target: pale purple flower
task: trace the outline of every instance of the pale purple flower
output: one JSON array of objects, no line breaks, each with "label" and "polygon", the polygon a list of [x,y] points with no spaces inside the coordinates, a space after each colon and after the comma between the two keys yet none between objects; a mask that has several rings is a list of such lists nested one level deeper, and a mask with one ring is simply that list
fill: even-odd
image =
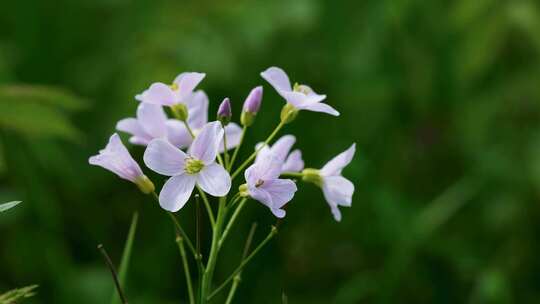
[{"label": "pale purple flower", "polygon": [[271,147],[267,146],[263,146],[262,147],[263,143],[259,143],[256,147],[259,151],[257,155],[256,162],[265,157],[269,153],[273,154],[276,159],[282,163],[281,172],[301,172],[304,168],[304,163],[301,151],[297,149],[290,153],[289,153],[296,140],[295,136],[291,135],[284,135],[274,143]]},{"label": "pale purple flower", "polygon": [[144,161],[147,166],[154,171],[160,174],[171,177],[164,185],[159,195],[160,206],[164,209],[173,212],[180,210],[188,200],[195,186],[196,185],[210,195],[219,197],[225,195],[229,192],[231,185],[231,179],[228,172],[220,165],[215,162],[218,151],[218,146],[223,136],[224,132],[219,122],[212,122],[205,125],[195,139],[189,149],[187,154],[172,145],[168,141],[161,139],[155,139],[149,143],[144,155]]},{"label": "pale purple flower", "polygon": [[136,96],[136,99],[143,102],[171,107],[178,103],[186,104],[188,101],[197,85],[202,81],[205,76],[205,73],[190,72],[186,72],[178,75],[171,86],[160,82],[153,83],[150,87],[141,94]]},{"label": "pale purple flower", "polygon": [[297,110],[306,110],[325,113],[336,116],[339,116],[339,112],[337,111],[329,105],[321,102],[326,99],[326,95],[320,95],[313,91],[313,89],[306,85],[302,84],[296,84],[292,87],[288,76],[281,68],[275,67],[271,67],[261,73],[262,78],[268,81],[285,100]]},{"label": "pale purple flower", "polygon": [[271,153],[266,153],[245,171],[245,177],[247,184],[247,194],[252,198],[266,205],[277,218],[282,218],[286,215],[286,211],[282,209],[293,197],[297,189],[296,185],[291,179],[279,179],[283,162]]},{"label": "pale purple flower", "polygon": [[93,156],[88,159],[90,164],[102,167],[114,173],[124,179],[135,183],[144,176],[143,172],[137,162],[132,157],[127,149],[123,144],[118,134],[114,133],[110,138],[108,143],[104,149],[100,150],[98,155]]},{"label": "pale purple flower", "polygon": [[322,179],[322,188],[324,196],[330,207],[333,215],[336,221],[341,221],[342,216],[338,206],[350,207],[352,203],[352,196],[354,192],[354,184],[350,181],[341,175],[342,169],[350,163],[355,153],[355,143],[350,148],[336,156],[320,169],[319,174]]},{"label": "pale purple flower", "polygon": [[[209,101],[207,95],[201,91],[197,91],[190,99],[189,104],[194,106],[187,106],[190,108],[189,117],[187,122],[195,135],[199,134],[204,126],[208,123],[208,111]],[[231,122],[224,127],[227,143],[227,150],[234,148],[239,144],[241,138],[242,128],[237,124]],[[183,143],[177,147],[186,148],[192,143],[193,139],[185,127],[180,134],[178,139]],[[224,146],[223,139],[219,146],[219,151],[220,153],[224,152]]]},{"label": "pale purple flower", "polygon": [[263,88],[262,86],[258,86],[251,90],[244,103],[243,107],[243,111],[253,114],[257,114],[259,110],[261,105],[263,93]]},{"label": "pale purple flower", "polygon": [[164,138],[168,140],[174,145],[179,147],[188,144],[185,139],[184,133],[187,132],[183,123],[174,119],[168,119],[162,107],[163,106],[146,103],[140,103],[137,109],[136,118],[128,118],[120,120],[116,125],[116,129],[120,131],[126,132],[132,135],[129,140],[132,144],[142,145],[146,146],[152,139],[159,138]]}]

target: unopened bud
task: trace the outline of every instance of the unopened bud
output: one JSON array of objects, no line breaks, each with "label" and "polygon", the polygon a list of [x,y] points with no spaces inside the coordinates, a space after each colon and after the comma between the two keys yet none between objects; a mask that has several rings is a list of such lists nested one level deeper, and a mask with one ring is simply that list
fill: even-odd
[{"label": "unopened bud", "polygon": [[183,121],[187,121],[188,117],[189,117],[188,112],[187,106],[185,104],[181,103],[176,103],[178,104],[174,104],[171,108],[173,115],[179,120]]},{"label": "unopened bud", "polygon": [[143,175],[140,175],[135,181],[135,183],[141,192],[145,194],[149,194],[155,191],[155,187],[153,183],[147,176]]},{"label": "unopened bud", "polygon": [[249,94],[244,103],[243,110],[244,112],[248,112],[254,114],[258,113],[259,110],[261,105],[263,93],[263,89],[262,86],[257,86],[259,87],[254,88]]},{"label": "unopened bud", "polygon": [[241,197],[249,197],[249,192],[247,184],[243,184],[239,186],[239,193]]},{"label": "unopened bud", "polygon": [[220,105],[218,109],[217,115],[217,119],[221,122],[223,126],[226,126],[230,121],[232,116],[232,112],[231,105],[229,98],[225,98]]},{"label": "unopened bud", "polygon": [[323,180],[322,182],[322,178],[320,175],[319,170],[310,168],[307,168],[302,171],[302,179],[303,181],[312,183],[318,186],[322,186]]}]

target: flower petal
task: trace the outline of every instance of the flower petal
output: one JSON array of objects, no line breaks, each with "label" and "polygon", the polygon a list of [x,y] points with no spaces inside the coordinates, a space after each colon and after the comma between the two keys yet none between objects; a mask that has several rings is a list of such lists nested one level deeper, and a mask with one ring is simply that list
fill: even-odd
[{"label": "flower petal", "polygon": [[296,140],[295,136],[291,135],[284,135],[275,142],[270,149],[271,151],[278,160],[283,162],[286,158],[289,153],[290,150],[294,144]]},{"label": "flower petal", "polygon": [[147,167],[160,174],[168,176],[172,176],[180,174],[184,171],[184,166],[186,155],[183,151],[175,147],[170,143],[164,139],[153,139],[148,145],[143,158]]},{"label": "flower petal", "polygon": [[167,137],[168,141],[176,147],[181,148],[187,148],[191,144],[193,140],[191,136],[187,130],[183,122],[175,119],[170,119],[166,121],[167,131]]},{"label": "flower petal", "polygon": [[299,172],[303,170],[304,168],[304,162],[302,158],[302,154],[300,150],[297,149],[290,153],[282,167],[282,172]]},{"label": "flower petal", "polygon": [[196,177],[192,175],[186,174],[183,174],[171,177],[164,185],[160,193],[159,198],[159,202],[161,207],[166,210],[173,212],[180,210],[187,202],[193,190],[195,185]]},{"label": "flower petal", "polygon": [[170,106],[175,103],[175,97],[174,93],[171,88],[167,85],[163,83],[158,82],[151,85],[149,89],[142,93],[141,98],[143,102],[159,105],[163,105]]},{"label": "flower petal", "polygon": [[151,135],[152,138],[157,138],[164,137],[167,131],[165,123],[167,119],[166,115],[161,105],[158,105],[146,103],[140,103],[137,109],[137,118],[141,126],[147,134]]},{"label": "flower petal", "polygon": [[174,81],[174,83],[178,85],[178,89],[179,93],[183,96],[187,96],[191,94],[198,84],[204,79],[205,75],[204,73],[190,72],[185,72],[178,75]]},{"label": "flower petal", "polygon": [[338,206],[343,206],[350,207],[352,203],[352,196],[354,192],[354,185],[350,181],[345,178],[341,176],[331,176],[323,178],[323,184],[322,188],[324,196],[328,203],[336,220],[339,221],[341,220],[341,213],[338,208]]},{"label": "flower petal", "polygon": [[134,136],[145,137],[147,136],[146,132],[144,131],[137,120],[138,119],[132,118],[127,118],[120,120],[116,125],[116,129],[119,131],[125,132],[130,134]]},{"label": "flower petal", "polygon": [[288,179],[276,179],[264,181],[263,185],[259,188],[261,188],[270,194],[272,201],[272,209],[280,209],[293,198],[294,195],[297,190],[297,186],[292,180]]},{"label": "flower petal", "polygon": [[289,78],[285,72],[281,68],[275,67],[271,67],[261,73],[262,78],[269,82],[277,91],[292,91],[292,90]]},{"label": "flower petal", "polygon": [[351,161],[355,153],[355,144],[352,144],[347,150],[341,153],[328,162],[320,171],[321,175],[326,176],[337,175],[341,174],[342,169],[348,165]]},{"label": "flower petal", "polygon": [[305,105],[298,107],[299,109],[325,113],[335,116],[339,116],[340,114],[339,112],[329,105],[324,103],[314,103]]},{"label": "flower petal", "polygon": [[273,155],[275,154],[268,152],[263,155],[253,164],[246,170],[245,175],[246,180],[249,185],[253,186],[260,180],[272,180],[278,178],[281,172],[282,162]]},{"label": "flower petal", "polygon": [[211,122],[206,124],[194,140],[189,150],[189,154],[194,157],[208,165],[214,162],[217,155],[218,150],[218,146],[223,136],[223,129],[220,122]]},{"label": "flower petal", "polygon": [[114,133],[110,138],[107,146],[96,155],[89,158],[89,164],[100,166],[114,173],[124,179],[134,182],[139,177],[143,175],[142,171],[139,165],[132,157],[121,141],[118,134]]},{"label": "flower petal", "polygon": [[[229,123],[224,129],[225,134],[226,136],[227,146],[227,150],[229,150],[236,147],[240,142],[242,131],[242,129],[238,124],[234,123]],[[222,139],[219,145],[219,152],[222,153],[224,152],[224,143],[223,139]]]},{"label": "flower petal", "polygon": [[215,163],[205,166],[199,173],[197,179],[197,183],[203,191],[213,196],[221,197],[226,195],[229,191],[231,187],[231,179],[229,173],[220,165]]},{"label": "flower petal", "polygon": [[188,110],[189,115],[188,120],[189,125],[193,129],[202,129],[208,121],[208,109],[209,101],[208,97],[204,91],[198,90],[192,94],[187,99],[186,103]]}]

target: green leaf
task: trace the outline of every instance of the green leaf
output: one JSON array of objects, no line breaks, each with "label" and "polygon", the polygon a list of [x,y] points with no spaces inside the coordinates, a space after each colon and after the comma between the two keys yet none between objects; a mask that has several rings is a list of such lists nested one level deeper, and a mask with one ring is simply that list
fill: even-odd
[{"label": "green leaf", "polygon": [[69,111],[76,111],[84,109],[87,105],[86,101],[66,90],[54,87],[47,86],[31,85],[18,84],[16,85],[6,85],[0,86],[0,102],[11,103],[35,103],[50,106]]},{"label": "green leaf", "polygon": [[39,286],[37,285],[32,285],[26,287],[15,289],[2,294],[0,294],[0,304],[14,304],[19,303],[22,299],[31,297],[35,295],[35,289]]},{"label": "green leaf", "polygon": [[[118,278],[121,286],[125,289],[125,283],[128,269],[136,230],[138,219],[138,214],[136,211],[133,215],[130,228],[128,234],[123,253],[118,274]],[[120,299],[115,289],[111,299],[111,304],[120,304]]]},{"label": "green leaf", "polygon": [[22,202],[20,201],[11,201],[13,202],[3,203],[5,204],[0,204],[0,212],[3,212],[8,210],[16,206]]}]

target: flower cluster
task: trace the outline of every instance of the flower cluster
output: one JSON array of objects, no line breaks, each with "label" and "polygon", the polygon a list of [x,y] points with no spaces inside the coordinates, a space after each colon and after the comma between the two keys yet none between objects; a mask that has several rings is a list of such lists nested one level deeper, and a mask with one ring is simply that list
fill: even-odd
[{"label": "flower cluster", "polygon": [[[206,74],[190,72],[180,74],[170,85],[159,82],[153,84],[146,90],[135,97],[139,102],[135,118],[121,119],[116,126],[117,130],[131,134],[129,141],[133,144],[146,146],[144,162],[148,168],[162,175],[170,177],[160,190],[159,201],[162,208],[174,212],[180,210],[189,199],[195,187],[215,197],[227,196],[231,188],[231,171],[235,157],[223,160],[220,155],[238,146],[242,141],[246,128],[252,125],[260,108],[264,90],[260,85],[250,92],[244,103],[241,119],[243,127],[231,121],[232,111],[229,98],[225,98],[219,107],[216,121],[208,122],[209,99],[203,90],[195,90]],[[270,139],[255,146],[254,161],[244,172],[245,182],[240,188],[239,195],[254,199],[265,205],[278,217],[286,216],[283,208],[293,197],[298,188],[293,180],[281,178],[286,176],[299,177],[320,187],[335,219],[342,220],[338,206],[350,206],[355,185],[341,175],[342,169],[349,164],[355,153],[355,145],[335,157],[319,170],[304,168],[301,150],[290,151],[296,140],[293,135],[285,135],[269,146]],[[339,112],[324,102],[326,95],[317,94],[310,86],[296,83],[292,85],[286,73],[280,68],[272,67],[260,73],[286,101],[281,114],[281,125],[291,122],[301,110],[320,112],[338,116]],[[136,184],[146,193],[154,191],[153,183],[147,178],[115,133],[111,136],[108,146],[97,155],[90,158],[90,164],[101,166]],[[174,118],[167,118],[167,108]]]},{"label": "flower cluster", "polygon": [[[240,115],[240,125],[232,122],[233,113],[230,98],[225,98],[219,106],[215,121],[208,121],[209,99],[203,90],[195,90],[206,74],[192,72],[180,74],[171,84],[155,83],[134,98],[139,101],[135,117],[122,119],[117,123],[116,130],[130,134],[129,143],[146,147],[143,159],[146,167],[168,178],[157,194],[153,183],[143,172],[140,166],[132,157],[116,133],[111,136],[108,145],[95,156],[89,159],[90,164],[100,166],[137,185],[144,194],[153,194],[161,207],[168,212],[176,227],[178,245],[183,259],[190,304],[206,303],[234,279],[228,298],[232,300],[241,270],[247,263],[278,231],[274,226],[268,235],[243,261],[227,280],[212,291],[212,279],[219,251],[246,202],[250,199],[257,201],[266,206],[278,219],[286,216],[285,207],[293,198],[297,190],[297,180],[312,183],[321,188],[335,220],[341,221],[340,206],[351,206],[354,185],[341,175],[342,169],[350,163],[355,153],[355,145],[335,157],[320,169],[306,168],[299,149],[292,149],[297,139],[292,135],[285,135],[273,142],[281,129],[296,118],[300,111],[313,111],[338,116],[339,112],[323,102],[327,96],[318,94],[309,86],[301,84],[292,85],[286,73],[281,68],[271,67],[260,74],[287,101],[282,110],[279,124],[265,140],[254,147],[254,151],[239,165],[234,166],[248,128],[253,125],[260,110],[263,96],[263,86],[256,87],[247,96]],[[212,231],[212,241],[206,266],[198,246],[194,246],[173,214],[183,208],[196,190],[205,205]],[[191,251],[199,269],[200,276],[198,289],[196,294],[190,280],[191,276],[186,259],[184,242]],[[219,204],[216,216],[207,195],[218,197]],[[240,182],[235,195],[229,195],[235,179],[243,176],[245,180]]]}]

